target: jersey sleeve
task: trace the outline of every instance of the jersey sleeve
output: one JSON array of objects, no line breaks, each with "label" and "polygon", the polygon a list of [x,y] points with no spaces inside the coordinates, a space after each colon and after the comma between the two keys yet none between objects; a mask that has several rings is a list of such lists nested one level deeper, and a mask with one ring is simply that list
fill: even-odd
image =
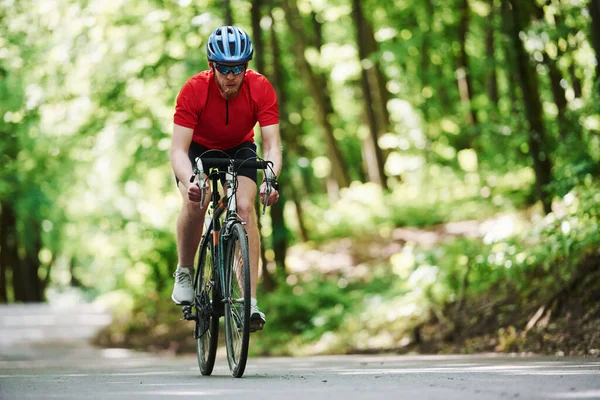
[{"label": "jersey sleeve", "polygon": [[191,80],[188,80],[179,92],[176,103],[176,108],[174,116],[174,123],[189,128],[194,129],[199,119],[200,113],[200,103],[197,98],[197,92],[196,94]]},{"label": "jersey sleeve", "polygon": [[262,95],[260,101],[258,102],[257,119],[261,127],[279,123],[279,115],[276,92],[270,82],[265,77],[261,77]]}]

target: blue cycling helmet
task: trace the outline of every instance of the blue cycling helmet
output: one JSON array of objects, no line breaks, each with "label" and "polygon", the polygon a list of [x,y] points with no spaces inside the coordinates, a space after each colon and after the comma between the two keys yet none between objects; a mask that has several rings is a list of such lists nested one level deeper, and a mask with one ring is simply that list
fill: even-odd
[{"label": "blue cycling helmet", "polygon": [[209,37],[207,44],[207,55],[209,61],[232,63],[239,63],[246,62],[252,59],[253,55],[253,47],[249,35],[243,29],[232,26],[224,26],[214,30]]}]

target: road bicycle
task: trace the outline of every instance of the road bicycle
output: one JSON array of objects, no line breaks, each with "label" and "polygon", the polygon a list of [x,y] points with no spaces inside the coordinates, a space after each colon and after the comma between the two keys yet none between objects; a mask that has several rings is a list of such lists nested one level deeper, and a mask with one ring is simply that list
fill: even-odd
[{"label": "road bicycle", "polygon": [[[196,158],[191,181],[200,187],[202,195],[200,205],[204,207],[206,191],[210,188],[211,198],[205,218],[205,231],[200,242],[199,255],[194,281],[194,303],[183,306],[184,319],[195,321],[194,333],[197,345],[198,366],[202,375],[211,375],[214,367],[218,343],[220,316],[224,317],[227,358],[231,374],[237,378],[242,377],[247,361],[250,331],[262,329],[259,322],[250,320],[251,295],[249,249],[247,235],[243,222],[237,213],[236,193],[237,185],[237,171],[242,168],[262,169],[267,186],[267,191],[263,205],[264,214],[269,194],[277,185],[271,162],[258,159],[207,158],[202,155]],[[224,181],[225,198],[221,198],[218,189],[218,180]],[[205,175],[204,165],[211,166]]]}]

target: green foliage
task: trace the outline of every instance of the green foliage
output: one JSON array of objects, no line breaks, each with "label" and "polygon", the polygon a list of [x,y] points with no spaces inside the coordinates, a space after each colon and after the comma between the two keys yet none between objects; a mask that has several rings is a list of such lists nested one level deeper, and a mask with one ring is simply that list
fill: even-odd
[{"label": "green foliage", "polygon": [[[554,203],[555,211],[550,215],[528,222],[523,220],[516,214],[510,214],[496,222],[491,230],[481,239],[463,237],[451,240],[430,250],[408,247],[390,259],[382,274],[372,273],[367,282],[352,282],[341,290],[337,275],[306,282],[300,281],[290,286],[284,285],[260,301],[269,316],[269,327],[252,345],[257,354],[306,354],[390,349],[413,341],[412,330],[446,309],[448,304],[456,304],[492,294],[501,299],[506,295],[518,307],[532,308],[527,302],[542,302],[558,290],[577,273],[577,266],[600,247],[600,235],[597,228],[600,222],[600,187],[596,180],[572,189],[563,199]],[[519,343],[520,348],[531,343],[509,326],[499,332],[498,350],[511,351]]]},{"label": "green foliage", "polygon": [[[511,287],[524,296],[534,290],[549,293],[572,276],[574,266],[598,246],[598,183],[600,156],[600,111],[593,45],[587,37],[590,19],[583,2],[556,1],[532,12],[520,37],[539,83],[548,157],[552,162],[552,183],[544,189],[555,198],[554,213],[542,218],[537,213],[529,129],[513,46],[505,30],[515,21],[500,1],[470,1],[466,20],[453,2],[399,2],[372,0],[360,2],[375,35],[367,60],[359,60],[351,4],[348,0],[298,1],[309,39],[303,53],[313,69],[325,77],[324,88],[333,103],[327,118],[353,184],[338,191],[332,179],[331,153],[317,109],[292,49],[298,39],[288,28],[283,8],[261,9],[266,72],[271,81],[279,71],[284,154],[288,176],[282,184],[287,199],[285,214],[293,245],[322,248],[341,238],[351,241],[355,253],[363,253],[377,242],[393,241],[398,229],[436,237],[430,248],[409,239],[396,254],[365,261],[369,273],[359,279],[346,272],[288,271],[292,278],[260,300],[269,315],[269,328],[253,342],[253,351],[260,354],[362,350],[397,346],[411,340],[411,331],[449,304]],[[91,0],[0,0],[0,206],[17,212],[15,228],[19,259],[39,260],[38,278],[50,277],[49,298],[76,285],[86,299],[98,298],[110,304],[128,304],[129,313],[114,328],[113,343],[148,348],[154,340],[169,348],[185,336],[168,337],[179,316],[177,309],[167,306],[176,258],[175,223],[181,202],[168,162],[174,100],[185,79],[207,67],[203,46],[210,31],[223,23],[224,12],[219,1],[130,2]],[[369,78],[373,94],[383,88],[389,120],[383,122],[377,143],[384,152],[388,191],[371,182],[372,162],[367,140],[370,136],[360,83],[361,66],[382,76],[377,85]],[[471,223],[481,227],[491,220],[501,221],[497,231],[481,235],[450,232],[450,227]],[[234,13],[235,23],[249,30],[250,1],[236,1]],[[472,92],[467,100],[458,65],[464,49]],[[501,335],[503,348],[521,347],[516,331],[506,328]],[[307,228],[310,243],[300,243],[300,221]],[[559,114],[556,95],[566,98],[565,115]],[[272,55],[271,26],[281,53]],[[496,102],[490,91],[494,70],[498,90]],[[458,31],[466,27],[467,39],[460,43]],[[262,241],[270,252],[271,239]],[[320,28],[322,47],[316,45]],[[468,119],[472,110],[478,123]]]},{"label": "green foliage", "polygon": [[[441,302],[456,300],[458,295],[479,295],[497,286],[498,282],[509,282],[517,287],[520,292],[527,293],[538,288],[531,288],[529,279],[533,273],[542,273],[545,285],[549,288],[559,286],[570,278],[575,271],[573,267],[595,251],[600,244],[600,235],[597,228],[600,221],[598,183],[591,183],[576,187],[561,200],[554,203],[555,211],[542,219],[534,222],[535,226],[523,230],[516,219],[506,219],[497,225],[497,231],[488,233],[483,242],[476,240],[457,240],[441,247],[426,256],[426,262],[440,267],[441,275],[436,284],[440,286],[444,295],[440,298]],[[464,289],[468,290],[466,294],[460,292]]]},{"label": "green foliage", "polygon": [[531,171],[527,168],[501,176],[494,174],[459,171],[433,164],[424,171],[407,172],[404,176],[405,182],[396,185],[391,192],[385,192],[377,185],[370,183],[363,184],[356,182],[340,192],[340,199],[331,207],[324,207],[325,199],[318,197],[314,204],[306,203],[307,218],[305,222],[310,228],[310,238],[318,243],[334,238],[380,234],[398,227],[432,227],[443,223],[467,220],[482,220],[501,212],[513,211],[530,202],[528,189],[532,182]]},{"label": "green foliage", "polygon": [[291,286],[284,283],[280,284],[276,291],[261,297],[260,305],[264,310],[268,310],[268,329],[253,338],[252,352],[258,354],[274,354],[279,353],[288,354],[294,350],[290,343],[312,342],[326,332],[334,331],[338,328],[351,307],[354,296],[348,291],[340,288],[337,281],[317,276],[311,276],[311,281]]}]

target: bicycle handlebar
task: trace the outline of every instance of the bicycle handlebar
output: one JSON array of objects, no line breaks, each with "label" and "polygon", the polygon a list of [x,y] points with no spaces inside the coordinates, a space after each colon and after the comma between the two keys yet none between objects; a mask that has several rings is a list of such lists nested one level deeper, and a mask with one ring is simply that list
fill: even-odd
[{"label": "bicycle handlebar", "polygon": [[[277,179],[272,170],[273,163],[270,161],[243,159],[213,158],[198,157],[195,159],[194,174],[190,179],[190,183],[193,183],[197,175],[205,173],[204,172],[203,164],[208,164],[212,167],[227,167],[233,165],[234,168],[240,168],[261,169],[265,171],[265,182],[267,183],[266,194],[263,205],[263,215],[265,212],[269,196],[273,189],[278,190]],[[202,194],[201,204],[204,204],[204,191],[208,185],[202,179],[196,184],[201,188]]]},{"label": "bicycle handlebar", "polygon": [[204,164],[209,164],[215,167],[225,167],[229,166],[233,162],[234,169],[239,167],[255,169],[266,169],[273,165],[271,161],[264,161],[245,159],[238,159],[216,158],[209,158],[199,157],[195,159],[197,163],[199,158]]}]

